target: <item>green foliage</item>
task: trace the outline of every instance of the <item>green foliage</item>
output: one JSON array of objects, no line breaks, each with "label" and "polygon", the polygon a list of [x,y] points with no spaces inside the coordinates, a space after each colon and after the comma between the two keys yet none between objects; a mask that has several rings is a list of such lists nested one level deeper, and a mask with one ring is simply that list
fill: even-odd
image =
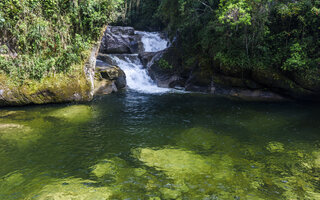
[{"label": "green foliage", "polygon": [[113,21],[117,18],[117,12],[123,1],[101,0],[73,1],[61,0],[9,0],[4,2],[0,1],[0,45],[6,45],[9,49],[9,56],[0,56],[0,71],[5,73],[16,79],[22,80],[29,79],[39,79],[51,73],[67,72],[70,71],[72,65],[81,63],[86,57],[83,52],[89,50],[92,43],[98,40],[103,26]]},{"label": "green foliage", "polygon": [[227,23],[232,25],[233,26],[244,24],[245,25],[251,25],[251,16],[250,12],[252,9],[248,1],[242,0],[234,0],[230,1],[225,0],[221,0],[219,5],[220,7],[219,9],[220,13],[218,17],[219,20],[222,24]]},{"label": "green foliage", "polygon": [[[182,66],[186,68],[193,68],[196,64],[199,68],[209,71],[216,66],[221,67],[233,68],[236,70],[242,69],[273,68],[281,72],[287,72],[299,70],[309,74],[308,71],[316,71],[320,64],[320,0],[303,0],[299,1],[283,0],[279,1],[269,0],[185,0],[161,0],[158,6],[157,11],[152,17],[148,17],[149,21],[155,18],[160,19],[171,36],[178,36],[180,48],[183,56],[183,61]],[[151,6],[150,1],[143,1],[146,7]]]},{"label": "green foliage", "polygon": [[164,27],[158,15],[157,14],[157,10],[161,2],[161,0],[124,0],[123,11],[122,16],[121,25],[130,25],[135,27],[136,29],[141,30],[158,30]]},{"label": "green foliage", "polygon": [[173,66],[168,63],[169,62],[163,59],[161,59],[158,61],[158,66],[159,64],[160,68],[169,70],[174,68],[173,67]]},{"label": "green foliage", "polygon": [[283,70],[296,70],[300,69],[307,68],[306,63],[306,56],[304,52],[305,52],[302,48],[299,43],[294,43],[290,48],[290,57],[287,59],[282,67]]}]

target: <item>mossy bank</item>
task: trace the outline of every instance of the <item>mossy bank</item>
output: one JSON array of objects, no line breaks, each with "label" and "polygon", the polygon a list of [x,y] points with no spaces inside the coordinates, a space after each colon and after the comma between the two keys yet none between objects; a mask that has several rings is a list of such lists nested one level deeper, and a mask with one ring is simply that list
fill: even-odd
[{"label": "mossy bank", "polygon": [[99,43],[106,25],[116,20],[121,13],[122,1],[102,0],[74,1],[50,0],[23,0],[19,1],[13,0],[9,0],[4,2],[0,2],[0,106],[53,103],[81,101],[87,101],[92,99],[94,87],[94,79],[95,58],[99,48]]}]

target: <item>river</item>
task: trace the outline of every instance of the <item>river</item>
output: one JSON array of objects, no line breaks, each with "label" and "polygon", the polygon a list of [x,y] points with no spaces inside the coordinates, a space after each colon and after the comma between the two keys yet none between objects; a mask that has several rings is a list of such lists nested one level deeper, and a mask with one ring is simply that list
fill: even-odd
[{"label": "river", "polygon": [[[320,109],[319,105],[290,102],[271,103],[249,102],[220,98],[205,94],[180,92],[159,88],[149,79],[145,89],[135,81],[129,82],[129,88],[125,91],[95,98],[93,102],[85,104],[69,104],[32,106],[13,108],[1,108],[0,113],[0,200],[27,199],[59,200],[84,199],[100,200],[105,199],[148,199],[152,200],[171,199],[320,199]],[[135,63],[131,69],[137,67],[142,70],[140,63]],[[129,78],[135,77],[122,67]]]}]

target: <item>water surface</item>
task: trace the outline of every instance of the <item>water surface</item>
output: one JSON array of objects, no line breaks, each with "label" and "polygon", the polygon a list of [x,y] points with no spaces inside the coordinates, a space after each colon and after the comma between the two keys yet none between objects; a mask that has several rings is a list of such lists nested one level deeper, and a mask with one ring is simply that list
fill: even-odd
[{"label": "water surface", "polygon": [[235,101],[199,94],[145,94],[129,91],[98,98],[88,104],[78,104],[33,106],[17,108],[0,109],[0,199],[55,199],[191,199],[320,199],[320,129],[319,105],[293,103],[262,103]]}]

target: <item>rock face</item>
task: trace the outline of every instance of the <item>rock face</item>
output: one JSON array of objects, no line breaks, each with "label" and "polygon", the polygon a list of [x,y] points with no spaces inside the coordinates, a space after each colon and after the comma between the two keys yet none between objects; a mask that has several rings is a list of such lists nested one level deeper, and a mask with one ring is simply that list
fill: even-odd
[{"label": "rock face", "polygon": [[97,45],[93,47],[84,66],[75,66],[76,70],[72,73],[68,74],[56,74],[52,76],[46,77],[40,81],[28,81],[21,85],[16,85],[16,83],[12,83],[10,79],[4,75],[0,75],[0,106],[18,106],[32,104],[60,103],[69,102],[83,102],[92,100],[94,87],[94,74],[96,62],[96,57],[98,53],[100,42]]},{"label": "rock face", "polygon": [[[184,81],[182,77],[181,76],[179,64],[179,60],[177,59],[171,59],[171,57],[174,57],[175,53],[173,50],[174,49],[170,47],[162,51],[154,53],[150,53],[148,52],[139,54],[139,56],[142,62],[145,66],[148,71],[148,72],[152,79],[156,82],[159,87],[169,88],[184,87]],[[169,60],[173,62],[169,62],[166,60]]]},{"label": "rock face", "polygon": [[[84,65],[75,66],[76,70],[69,74],[57,74],[47,77],[40,81],[29,81],[21,85],[17,85],[4,75],[0,75],[0,107],[5,106],[19,106],[31,104],[62,103],[69,102],[83,102],[92,100],[94,95],[103,94],[108,94],[119,90],[126,87],[126,80],[124,72],[118,67],[105,65],[96,61],[100,48],[100,42],[93,46],[93,47]],[[134,44],[135,39],[131,37],[134,33],[134,29],[129,27],[119,28],[112,28],[113,34],[123,35],[121,41],[127,43],[133,52],[136,45],[136,52],[138,44]],[[109,49],[116,48],[114,43],[106,43],[109,36],[109,29],[107,29],[103,38],[101,48],[106,48],[107,45]],[[98,67],[96,69],[96,63],[98,63]]]},{"label": "rock face", "polygon": [[108,26],[103,36],[101,45],[100,49],[100,53],[107,54],[125,54],[123,53],[129,54],[138,52],[139,46],[138,42],[139,38],[139,36],[134,34],[134,28],[130,27],[110,26]]},{"label": "rock face", "polygon": [[113,92],[117,92],[117,91],[126,87],[126,76],[124,72],[117,66],[108,65],[108,64],[103,62],[101,60],[99,66],[96,67],[95,78],[95,87],[94,94],[97,95],[102,95],[109,94]]}]

